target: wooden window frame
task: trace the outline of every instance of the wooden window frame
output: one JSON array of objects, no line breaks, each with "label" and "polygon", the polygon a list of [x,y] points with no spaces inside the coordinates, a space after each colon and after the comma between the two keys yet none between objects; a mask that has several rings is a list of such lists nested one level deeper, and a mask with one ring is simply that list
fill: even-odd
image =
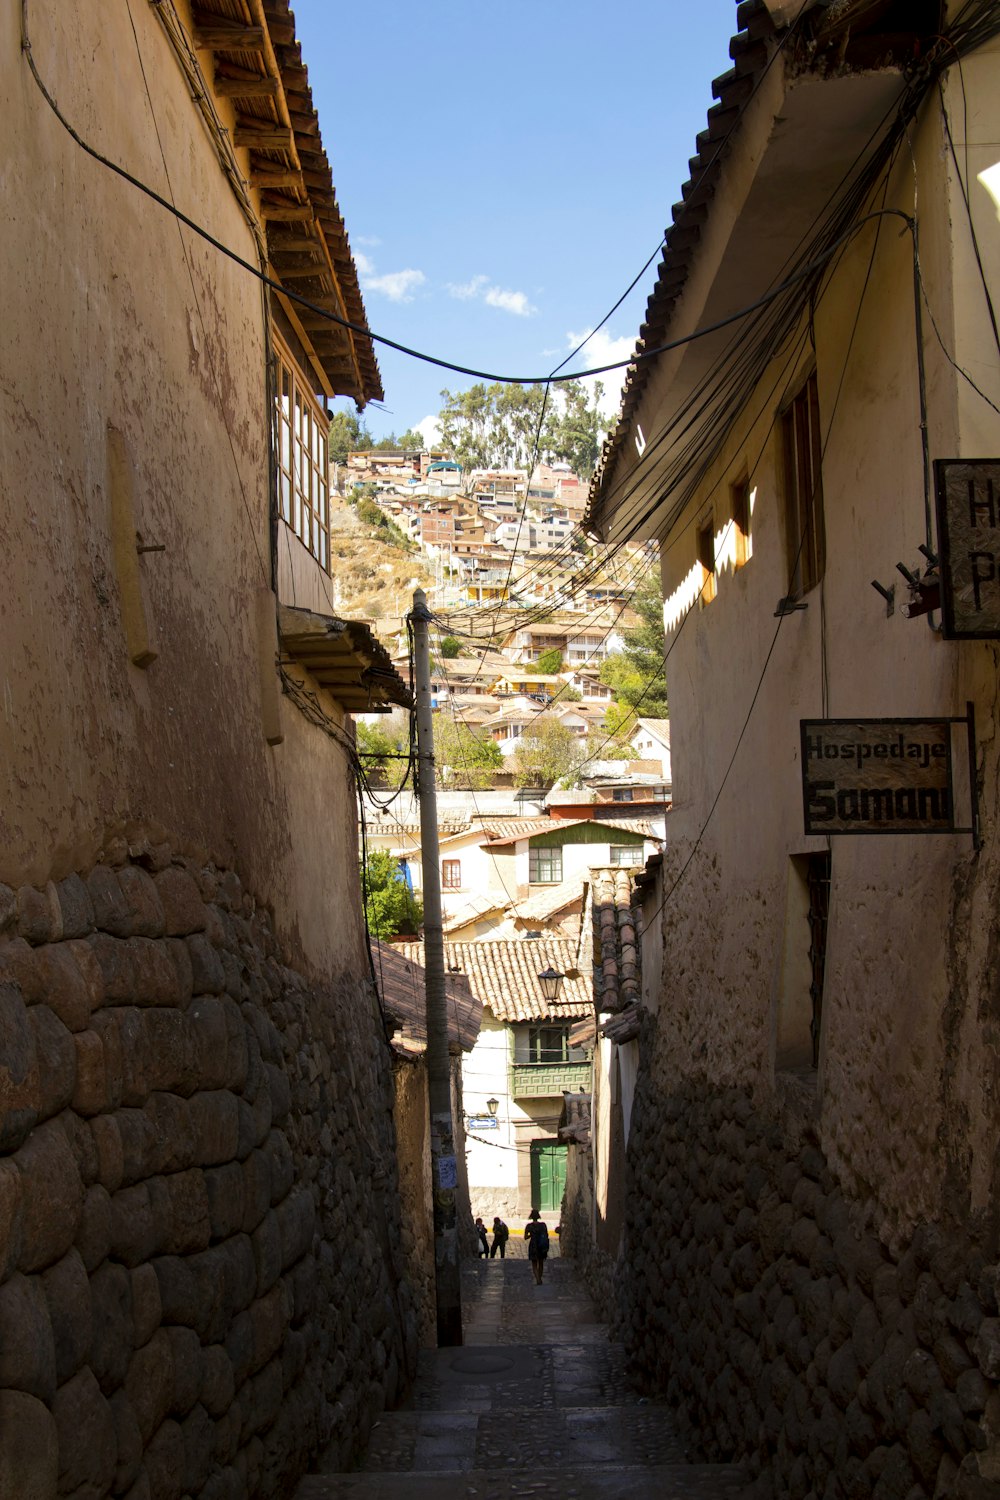
[{"label": "wooden window frame", "polygon": [[[555,885],[561,883],[563,876],[563,851],[560,845],[548,845],[534,848],[529,846],[529,884],[544,884]],[[546,865],[550,873],[546,875],[539,874],[542,865]],[[551,873],[558,865],[558,874]]]},{"label": "wooden window frame", "polygon": [[[632,868],[643,867],[645,860],[642,845],[617,845],[611,844],[610,849],[610,865],[626,868]],[[622,860],[622,854],[629,856]]]},{"label": "wooden window frame", "polygon": [[286,344],[275,334],[274,345],[276,365],[277,480],[279,514],[325,572],[330,574],[330,508],[328,462],[328,439],[329,421]]},{"label": "wooden window frame", "polygon": [[825,531],[822,480],[822,445],[816,371],[812,369],[781,413],[781,434],[786,550],[789,582],[788,598],[796,599],[809,592],[821,581],[825,571]]},{"label": "wooden window frame", "polygon": [[738,570],[748,562],[752,554],[750,497],[751,489],[749,475],[745,473],[740,479],[730,484],[730,505],[731,521],[734,531],[734,569]]},{"label": "wooden window frame", "polygon": [[446,890],[456,890],[462,888],[461,867],[461,861],[454,859],[443,859],[442,864],[442,888]]},{"label": "wooden window frame", "polygon": [[714,517],[710,514],[697,525],[696,534],[697,557],[702,571],[702,585],[699,596],[700,605],[705,606],[714,600],[717,591]]}]

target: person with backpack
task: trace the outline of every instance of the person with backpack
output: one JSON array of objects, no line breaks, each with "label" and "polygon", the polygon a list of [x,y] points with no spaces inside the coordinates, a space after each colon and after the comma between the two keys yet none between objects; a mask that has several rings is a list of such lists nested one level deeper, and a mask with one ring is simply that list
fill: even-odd
[{"label": "person with backpack", "polygon": [[539,1211],[534,1208],[530,1211],[529,1220],[523,1235],[528,1242],[528,1255],[536,1285],[541,1285],[543,1280],[544,1263],[549,1251],[549,1238],[547,1226],[540,1218]]},{"label": "person with backpack", "polygon": [[493,1223],[493,1241],[489,1257],[494,1259],[499,1252],[501,1260],[505,1258],[505,1249],[509,1234],[509,1228],[499,1216],[495,1216]]}]

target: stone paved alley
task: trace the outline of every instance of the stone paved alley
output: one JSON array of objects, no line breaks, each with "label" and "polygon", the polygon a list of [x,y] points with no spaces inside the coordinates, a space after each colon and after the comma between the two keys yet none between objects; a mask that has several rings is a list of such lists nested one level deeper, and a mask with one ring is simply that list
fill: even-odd
[{"label": "stone paved alley", "polygon": [[445,1492],[454,1500],[507,1500],[512,1495],[549,1493],[571,1500],[739,1500],[750,1493],[747,1476],[735,1467],[689,1463],[665,1406],[641,1398],[627,1387],[624,1357],[583,1288],[571,1260],[549,1260],[544,1285],[535,1288],[525,1259],[472,1262],[463,1268],[465,1348],[422,1351],[416,1385],[403,1409],[384,1414],[373,1430],[366,1455],[353,1473],[314,1473],[301,1482],[295,1500],[436,1500]]}]

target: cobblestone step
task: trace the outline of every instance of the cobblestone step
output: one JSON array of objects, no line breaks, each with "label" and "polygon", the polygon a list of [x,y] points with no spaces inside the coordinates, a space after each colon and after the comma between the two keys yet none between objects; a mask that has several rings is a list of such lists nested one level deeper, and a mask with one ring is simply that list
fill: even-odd
[{"label": "cobblestone step", "polygon": [[560,1500],[748,1500],[747,1476],[736,1467],[690,1463],[666,1404],[645,1399],[630,1387],[624,1350],[613,1342],[569,1264],[553,1257],[542,1286],[535,1286],[524,1262],[480,1262],[463,1268],[463,1347],[422,1351],[414,1387],[404,1408],[383,1415],[372,1429],[367,1450],[351,1473],[315,1473],[301,1482],[295,1500],[438,1500],[511,1500],[511,1496],[559,1495]]},{"label": "cobblestone step", "polygon": [[302,1480],[296,1500],[439,1500],[446,1494],[449,1500],[511,1500],[511,1496],[558,1496],[560,1500],[741,1500],[746,1493],[745,1476],[737,1468],[715,1465],[672,1464],[656,1466],[559,1467],[547,1469],[456,1471],[452,1468],[421,1472],[314,1475]]}]

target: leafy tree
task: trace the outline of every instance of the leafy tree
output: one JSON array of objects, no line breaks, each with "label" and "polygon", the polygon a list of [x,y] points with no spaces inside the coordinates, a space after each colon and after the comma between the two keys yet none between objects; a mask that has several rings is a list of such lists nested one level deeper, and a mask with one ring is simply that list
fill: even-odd
[{"label": "leafy tree", "polygon": [[367,919],[370,932],[376,938],[387,939],[401,933],[415,935],[419,932],[423,914],[421,904],[408,887],[399,861],[386,851],[373,851],[362,866],[362,875]]},{"label": "leafy tree", "polygon": [[512,757],[514,784],[518,786],[550,786],[572,772],[580,757],[577,736],[557,719],[542,713],[532,723],[527,733],[523,734]]},{"label": "leafy tree", "polygon": [[666,718],[669,713],[664,668],[665,645],[661,597],[658,577],[655,573],[641,584],[633,597],[632,606],[640,616],[640,625],[623,631],[624,646],[622,651],[609,654],[601,665],[601,681],[612,688],[618,703],[636,710],[631,721],[634,727],[635,717]]},{"label": "leafy tree", "polygon": [[476,383],[463,392],[441,391],[444,404],[439,415],[443,445],[464,468],[508,469],[530,467],[537,433],[539,457],[566,461],[579,474],[591,473],[606,429],[599,410],[599,384],[592,401],[583,382],[570,382],[551,392],[546,402],[543,385]]},{"label": "leafy tree", "polygon": [[360,719],[356,724],[356,741],[358,753],[367,774],[375,773],[393,789],[399,788],[407,774],[409,749],[409,718],[404,712],[397,710],[374,725]]},{"label": "leafy tree", "polygon": [[331,462],[345,463],[349,452],[369,449],[374,441],[372,435],[357,414],[344,410],[337,410],[331,417],[328,439],[328,453]]},{"label": "leafy tree", "polygon": [[419,430],[409,429],[400,436],[398,443],[398,447],[406,451],[413,451],[422,452],[427,446],[426,440]]},{"label": "leafy tree", "polygon": [[561,651],[556,647],[541,653],[535,662],[529,664],[528,668],[531,672],[549,675],[559,674],[563,669],[563,660]]},{"label": "leafy tree", "polygon": [[460,652],[461,646],[459,639],[451,635],[447,635],[440,640],[440,654],[442,658],[449,659],[454,659],[458,657]]},{"label": "leafy tree", "polygon": [[582,693],[570,683],[566,683],[555,692],[554,699],[562,703],[575,702],[582,702]]},{"label": "leafy tree", "polygon": [[503,756],[498,744],[489,736],[479,732],[447,713],[440,713],[434,716],[434,742],[438,784],[454,788],[485,790],[493,786],[495,772],[503,767]]},{"label": "leafy tree", "polygon": [[569,463],[576,474],[588,478],[594,471],[607,427],[599,409],[604,387],[600,381],[595,381],[592,399],[588,398],[587,387],[581,382],[573,381],[561,386],[562,406],[557,419],[553,423],[550,438],[553,455]]}]

